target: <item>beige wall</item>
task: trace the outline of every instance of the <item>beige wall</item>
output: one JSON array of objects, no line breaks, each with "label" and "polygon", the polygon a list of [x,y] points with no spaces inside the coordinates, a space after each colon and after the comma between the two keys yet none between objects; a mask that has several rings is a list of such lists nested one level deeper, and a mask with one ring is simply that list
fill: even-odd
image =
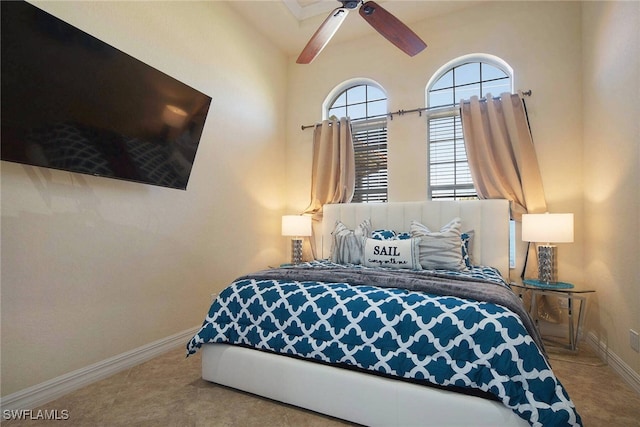
[{"label": "beige wall", "polygon": [[[300,124],[311,124],[321,119],[321,105],[331,90],[345,80],[360,77],[373,79],[383,86],[388,94],[390,111],[423,107],[426,83],[439,67],[456,57],[473,53],[486,53],[500,57],[514,68],[516,89],[532,90],[533,94],[526,102],[550,212],[573,212],[575,216],[575,243],[559,245],[559,273],[562,280],[598,289],[589,313],[588,325],[636,372],[640,372],[638,357],[628,346],[628,328],[640,329],[640,282],[637,268],[639,251],[638,206],[638,97],[638,2],[496,2],[480,4],[462,11],[413,24],[412,28],[426,40],[428,49],[411,59],[376,34],[341,45],[329,45],[310,66],[289,64],[287,131],[287,179],[290,184],[288,200],[291,209],[303,209],[308,201],[312,130],[300,131]],[[394,201],[425,199],[426,195],[426,137],[425,120],[417,115],[406,115],[389,121],[389,200]]]},{"label": "beige wall", "polygon": [[284,207],[284,118],[286,79],[286,58],[233,13],[228,6],[220,2],[194,2],[185,7],[178,2],[42,2],[41,7],[143,61],[212,96],[213,100],[187,192],[2,162],[2,262],[1,351],[3,396],[199,325],[207,309],[210,295],[241,273],[283,261],[286,243],[280,235],[280,216]]},{"label": "beige wall", "polygon": [[598,292],[590,314],[589,325],[604,345],[624,360],[635,372],[640,374],[640,353],[634,352],[629,346],[629,328],[640,332],[640,194],[640,55],[640,2],[586,2],[583,7],[583,40],[584,146],[585,254],[586,274],[590,283]]}]

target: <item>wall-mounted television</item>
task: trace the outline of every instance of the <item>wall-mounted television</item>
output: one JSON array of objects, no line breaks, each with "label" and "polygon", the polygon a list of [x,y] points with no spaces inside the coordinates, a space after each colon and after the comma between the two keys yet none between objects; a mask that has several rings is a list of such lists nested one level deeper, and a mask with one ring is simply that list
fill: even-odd
[{"label": "wall-mounted television", "polygon": [[186,190],[211,101],[211,97],[103,42],[81,30],[24,1],[1,1],[1,111],[1,160]]}]

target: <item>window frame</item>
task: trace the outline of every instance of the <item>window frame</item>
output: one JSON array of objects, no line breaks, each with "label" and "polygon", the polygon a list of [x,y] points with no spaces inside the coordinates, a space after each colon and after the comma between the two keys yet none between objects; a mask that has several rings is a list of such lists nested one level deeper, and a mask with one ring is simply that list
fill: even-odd
[{"label": "window frame", "polygon": [[[466,152],[458,154],[459,149],[458,145],[461,141],[464,152],[464,140],[460,120],[459,99],[452,104],[439,107],[430,105],[430,94],[433,89],[446,74],[467,64],[481,63],[494,67],[503,72],[509,80],[509,89],[512,94],[514,90],[514,78],[513,69],[503,60],[496,56],[485,54],[470,54],[453,59],[439,68],[428,81],[425,90],[425,104],[427,108],[426,116],[427,132],[426,138],[427,148],[427,157],[426,161],[427,169],[427,199],[433,200],[435,190],[444,191],[442,195],[435,197],[435,199],[453,200],[476,199],[477,195],[473,181],[469,184],[468,179],[461,184],[457,183],[458,178],[462,178],[464,172],[458,173],[457,168],[459,164],[464,169],[468,170],[468,163],[466,159]],[[453,122],[447,132],[453,132],[453,140],[452,144],[453,156],[454,184],[436,186],[432,182],[432,147],[433,139],[432,120],[444,122],[451,118]],[[480,78],[478,90],[481,97],[483,93],[482,83],[493,81],[494,79],[483,80]],[[454,80],[451,87],[455,92],[455,88],[466,85],[456,85]]]}]

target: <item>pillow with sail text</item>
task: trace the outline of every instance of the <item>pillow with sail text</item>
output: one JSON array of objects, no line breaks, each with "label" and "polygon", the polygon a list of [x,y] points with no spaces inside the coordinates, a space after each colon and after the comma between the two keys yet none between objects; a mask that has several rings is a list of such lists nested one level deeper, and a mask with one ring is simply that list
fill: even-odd
[{"label": "pillow with sail text", "polygon": [[397,268],[418,270],[422,269],[420,264],[419,255],[419,246],[420,238],[383,240],[370,238],[366,238],[364,248],[363,265],[367,267],[374,267]]}]

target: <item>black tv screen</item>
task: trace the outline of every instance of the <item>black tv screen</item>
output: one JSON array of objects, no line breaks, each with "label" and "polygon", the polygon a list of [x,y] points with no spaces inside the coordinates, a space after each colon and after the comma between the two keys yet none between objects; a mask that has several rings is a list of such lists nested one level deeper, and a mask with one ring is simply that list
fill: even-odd
[{"label": "black tv screen", "polygon": [[126,180],[172,188],[186,189],[211,101],[210,97],[24,1],[1,1],[1,160]]}]

